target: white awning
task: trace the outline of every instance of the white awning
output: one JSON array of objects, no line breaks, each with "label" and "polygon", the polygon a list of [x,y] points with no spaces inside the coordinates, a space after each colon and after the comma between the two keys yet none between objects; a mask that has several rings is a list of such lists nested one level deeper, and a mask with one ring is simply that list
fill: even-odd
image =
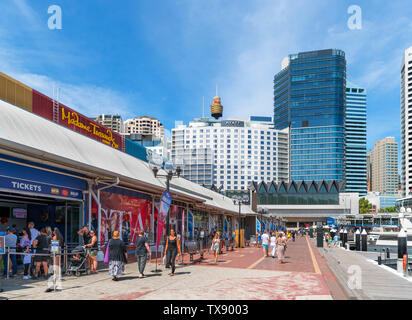
[{"label": "white awning", "polygon": [[[155,178],[151,168],[148,163],[71,130],[51,121],[25,110],[0,100],[0,153],[2,153],[24,157],[36,162],[50,163],[55,166],[82,173],[89,177],[101,176],[106,177],[119,177],[122,183],[139,188],[145,187],[156,192],[161,193],[166,187],[164,178]],[[211,209],[215,209],[234,214],[238,214],[238,206],[233,204],[232,199],[201,186],[186,179],[173,177],[170,185],[172,193],[176,193],[185,198],[189,197],[195,202],[202,202]],[[253,214],[249,207],[242,206],[242,214]],[[161,169],[158,174],[166,174]]]}]

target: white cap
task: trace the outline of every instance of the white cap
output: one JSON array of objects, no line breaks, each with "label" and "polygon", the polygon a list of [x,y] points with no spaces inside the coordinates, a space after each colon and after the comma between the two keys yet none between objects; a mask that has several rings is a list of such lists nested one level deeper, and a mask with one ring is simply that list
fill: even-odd
[{"label": "white cap", "polygon": [[363,228],[362,234],[365,235],[367,234],[366,230],[364,229]]},{"label": "white cap", "polygon": [[360,234],[360,232],[358,228],[356,232],[355,231],[356,234]]}]

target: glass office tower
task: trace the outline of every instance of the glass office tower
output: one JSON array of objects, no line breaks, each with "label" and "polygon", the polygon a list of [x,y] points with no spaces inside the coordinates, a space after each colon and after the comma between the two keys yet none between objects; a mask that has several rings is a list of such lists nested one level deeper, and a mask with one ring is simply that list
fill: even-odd
[{"label": "glass office tower", "polygon": [[366,104],[367,94],[365,89],[349,82],[346,83],[346,118],[345,123],[346,145],[346,166],[345,171],[346,179],[346,192],[358,192],[360,196],[365,196],[367,193],[367,162],[366,158],[367,138],[367,106]]},{"label": "glass office tower", "polygon": [[291,55],[282,61],[282,70],[274,78],[274,124],[276,129],[281,129],[290,126],[291,130],[290,141],[290,170],[291,180],[300,181],[341,181],[345,179],[345,104],[346,66],[345,53],[341,50],[330,49],[300,53]]}]

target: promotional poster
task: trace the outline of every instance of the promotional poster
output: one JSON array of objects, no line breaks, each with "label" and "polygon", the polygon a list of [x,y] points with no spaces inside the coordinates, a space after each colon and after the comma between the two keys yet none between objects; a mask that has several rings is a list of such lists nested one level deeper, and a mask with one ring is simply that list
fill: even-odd
[{"label": "promotional poster", "polygon": [[[100,196],[101,204],[101,241],[107,242],[110,238],[112,233],[116,230],[120,231],[121,239],[125,242],[130,243],[134,243],[139,229],[145,230],[145,232],[149,232],[150,226],[151,202],[147,200],[115,193],[111,193],[102,191]],[[93,202],[93,206],[97,209],[97,204]]]}]

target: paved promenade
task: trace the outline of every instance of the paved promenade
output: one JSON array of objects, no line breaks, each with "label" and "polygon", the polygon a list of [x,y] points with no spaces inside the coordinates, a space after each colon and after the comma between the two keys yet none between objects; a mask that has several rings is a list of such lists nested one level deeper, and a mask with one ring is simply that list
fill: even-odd
[{"label": "paved promenade", "polygon": [[[345,250],[341,248],[336,248],[330,249],[326,248],[320,250],[327,260],[328,264],[335,274],[349,299],[375,300],[386,299],[412,299],[412,278],[408,280],[396,274],[396,271],[386,266],[380,266],[373,260],[377,259],[378,253],[374,252],[358,252]],[[353,285],[355,284],[350,278],[354,274],[348,270],[352,266],[359,266],[361,271],[359,286]]]},{"label": "paved promenade", "polygon": [[199,299],[204,300],[260,299],[265,300],[320,299],[324,300],[337,299],[346,299],[345,293],[328,267],[326,261],[308,238],[300,238],[295,242],[291,242],[286,252],[286,264],[280,265],[277,259],[263,257],[262,249],[251,247],[239,249],[219,255],[219,262],[215,265],[212,255],[206,255],[202,262],[193,264],[189,263],[189,256],[185,255],[185,265],[178,265],[174,278],[167,275],[171,271],[160,265],[161,273],[152,273],[155,265],[151,263],[146,266],[146,278],[138,279],[137,267],[136,263],[129,263],[126,267],[126,273],[115,283],[108,274],[107,269],[101,270],[95,275],[63,278],[61,291],[46,293],[46,282],[19,279],[3,280],[3,287],[6,292],[0,293],[0,297],[11,299],[60,299],[129,300],[133,299],[152,300],[157,299],[166,300],[170,299],[185,300]]}]

